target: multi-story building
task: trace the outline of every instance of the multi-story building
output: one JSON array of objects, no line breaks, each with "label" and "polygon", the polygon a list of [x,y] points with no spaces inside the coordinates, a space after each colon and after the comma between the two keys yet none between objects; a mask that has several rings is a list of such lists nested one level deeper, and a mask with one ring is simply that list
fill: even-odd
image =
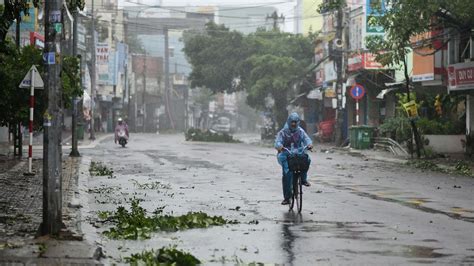
[{"label": "multi-story building", "polygon": [[318,32],[322,30],[323,24],[323,16],[318,13],[318,8],[323,1],[321,0],[297,0],[296,2],[294,18],[294,33],[303,34],[307,34],[310,32]]},{"label": "multi-story building", "polygon": [[[264,28],[269,29],[273,28],[273,18],[269,18],[273,13],[277,12],[277,8],[270,6],[250,6],[246,7],[238,6],[217,6],[216,11],[215,22],[219,24],[223,24],[232,30],[236,30],[245,34],[248,34],[254,32],[259,28]],[[284,19],[277,19],[277,25],[279,28],[283,28]]]}]

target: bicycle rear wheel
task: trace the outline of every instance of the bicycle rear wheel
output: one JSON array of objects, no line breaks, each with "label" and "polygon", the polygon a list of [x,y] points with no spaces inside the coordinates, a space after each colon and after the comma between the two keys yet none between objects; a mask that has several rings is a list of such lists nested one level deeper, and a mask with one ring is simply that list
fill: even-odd
[{"label": "bicycle rear wheel", "polygon": [[[295,175],[293,175],[292,182],[292,189],[291,187],[292,194],[290,198],[289,211],[292,211],[296,202],[297,202],[297,195],[298,197],[297,188],[297,179]],[[295,189],[296,187],[296,191]]]},{"label": "bicycle rear wheel", "polygon": [[292,184],[292,195],[290,201],[290,211],[294,209],[293,208],[296,202],[296,204],[298,209],[298,181],[296,180],[300,179],[296,176],[298,175],[294,175],[293,177]]}]

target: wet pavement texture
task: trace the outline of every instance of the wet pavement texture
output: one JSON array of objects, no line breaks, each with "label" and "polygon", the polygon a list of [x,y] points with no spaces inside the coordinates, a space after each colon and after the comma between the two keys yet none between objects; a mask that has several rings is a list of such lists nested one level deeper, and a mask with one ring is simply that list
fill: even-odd
[{"label": "wet pavement texture", "polygon": [[59,237],[39,236],[39,230],[42,219],[42,195],[43,190],[42,183],[42,160],[33,159],[33,168],[37,175],[32,176],[23,174],[28,167],[26,159],[14,159],[10,157],[0,157],[0,186],[1,190],[0,197],[0,265],[70,265],[77,264],[90,265],[98,263],[92,256],[99,257],[95,253],[95,246],[82,240],[82,234],[80,230],[81,218],[78,211],[80,207],[79,201],[75,200],[77,189],[77,182],[80,159],[64,156],[62,164],[62,186],[63,190],[62,199],[62,217],[63,227]]},{"label": "wet pavement texture", "polygon": [[[291,265],[340,264],[474,264],[474,178],[455,176],[416,169],[406,165],[384,161],[382,156],[371,158],[318,146],[313,154],[309,177],[312,186],[305,189],[302,214],[291,213],[286,206],[281,206],[281,172],[273,149],[259,145],[218,143],[186,142],[183,135],[147,135],[133,134],[129,144],[125,149],[113,144],[113,138],[106,139],[95,148],[82,150],[83,162],[102,162],[114,170],[114,178],[86,176],[87,206],[83,209],[87,235],[102,246],[107,257],[106,263],[124,263],[123,258],[138,252],[173,245],[190,252],[206,264],[229,264],[258,262]],[[148,240],[110,240],[101,233],[109,227],[98,222],[97,211],[113,211],[120,205],[129,206],[132,198],[143,200],[141,204],[150,212],[159,207],[165,207],[163,212],[178,215],[193,211],[201,211],[231,220],[239,220],[239,224],[181,231],[171,233],[157,232]]]}]

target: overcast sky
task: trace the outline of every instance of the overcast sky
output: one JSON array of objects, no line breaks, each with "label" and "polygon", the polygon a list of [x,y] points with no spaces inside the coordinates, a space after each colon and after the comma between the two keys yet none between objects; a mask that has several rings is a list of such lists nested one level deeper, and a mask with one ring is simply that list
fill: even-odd
[{"label": "overcast sky", "polygon": [[[165,6],[204,6],[208,5],[231,6],[247,6],[245,5],[254,6],[273,6],[277,8],[279,13],[283,14],[286,17],[294,17],[295,11],[296,0],[162,0],[161,4]],[[144,5],[159,5],[161,1],[153,0],[119,0],[119,5],[124,6],[130,5],[134,5],[133,2],[138,2]],[[293,31],[293,19],[288,19],[285,23],[285,31]]]}]

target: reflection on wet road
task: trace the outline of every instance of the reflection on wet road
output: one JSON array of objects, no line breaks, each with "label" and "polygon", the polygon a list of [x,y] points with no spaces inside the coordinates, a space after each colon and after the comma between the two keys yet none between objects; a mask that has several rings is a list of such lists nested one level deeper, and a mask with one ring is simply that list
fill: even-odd
[{"label": "reflection on wet road", "polygon": [[[305,188],[303,213],[299,215],[280,205],[281,197],[280,170],[271,149],[254,145],[215,143],[186,143],[182,135],[135,135],[126,150],[115,146],[110,140],[81,153],[92,161],[101,161],[114,169],[114,178],[90,177],[88,181],[90,213],[86,219],[97,227],[97,236],[111,262],[123,263],[122,258],[130,254],[173,244],[192,253],[207,264],[215,265],[258,262],[291,265],[339,264],[474,264],[473,182],[459,177],[455,179],[430,173],[425,173],[394,164],[372,161],[340,153],[314,153],[310,173],[311,188]],[[238,220],[239,224],[155,234],[148,240],[110,240],[101,234],[109,225],[97,223],[97,211],[113,211],[120,205],[128,206],[131,198],[139,198],[143,206],[150,211],[162,206],[165,213],[178,215],[193,211],[202,211],[212,215],[220,215],[229,220]],[[456,188],[460,183],[463,189],[453,189],[453,181]]]}]

